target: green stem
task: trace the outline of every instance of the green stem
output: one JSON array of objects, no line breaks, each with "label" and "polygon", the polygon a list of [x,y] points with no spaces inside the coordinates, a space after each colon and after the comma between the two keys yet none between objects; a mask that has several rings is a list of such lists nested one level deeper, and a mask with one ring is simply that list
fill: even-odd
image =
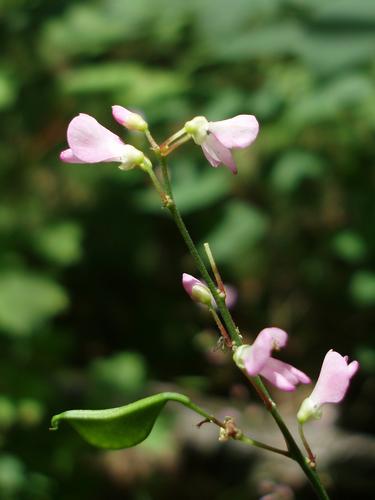
[{"label": "green stem", "polygon": [[316,464],[315,459],[315,455],[314,455],[304,433],[303,426],[303,424],[299,423],[298,430],[299,428],[299,434],[302,442],[308,455],[309,461],[310,459],[311,466],[315,468]]},{"label": "green stem", "polygon": [[[254,446],[263,449],[285,456],[289,457],[290,456],[288,451],[277,448],[251,438],[242,433],[243,432],[235,428],[235,433],[232,435],[230,435],[231,438],[242,442],[248,445]],[[223,429],[227,429],[227,423],[221,421],[215,417],[209,414],[204,410],[187,398],[181,398],[181,397],[175,400],[177,400],[184,405],[199,414],[205,418],[204,422],[209,422],[213,423],[219,427]]]},{"label": "green stem", "polygon": [[286,450],[282,450],[278,448],[271,446],[253,439],[243,434],[240,434],[239,436],[235,438],[237,440],[249,445],[253,446],[273,452],[287,457],[290,457],[289,452]]},{"label": "green stem", "polygon": [[250,381],[256,388],[257,392],[262,392],[267,399],[268,403],[265,403],[268,410],[271,414],[283,435],[287,445],[290,456],[293,459],[299,464],[312,485],[318,497],[322,500],[329,500],[329,497],[315,469],[311,467],[306,458],[300,449],[281,416],[267,389],[264,385],[260,377],[248,377]]},{"label": "green stem", "polygon": [[[242,338],[225,303],[225,299],[219,293],[187,229],[174,200],[166,159],[160,155],[158,155],[161,162],[166,192],[171,201],[167,206],[193,258],[202,277],[206,282],[214,298],[221,316],[224,322],[228,332],[235,346],[242,346]],[[263,401],[267,409],[271,414],[283,435],[288,448],[288,455],[298,463],[311,483],[319,499],[324,500],[329,500],[328,495],[320,481],[320,479],[315,470],[311,468],[278,411],[276,406],[259,376],[255,377],[248,377],[250,381]]]},{"label": "green stem", "polygon": [[197,250],[186,227],[179,211],[174,202],[168,208],[184,240],[188,247],[190,252],[194,259],[198,269],[203,279],[204,279],[214,298],[218,309],[234,344],[238,346],[242,344],[242,340],[235,325],[230,313],[225,305],[225,299],[221,297],[211,277],[206,268],[204,263]]}]

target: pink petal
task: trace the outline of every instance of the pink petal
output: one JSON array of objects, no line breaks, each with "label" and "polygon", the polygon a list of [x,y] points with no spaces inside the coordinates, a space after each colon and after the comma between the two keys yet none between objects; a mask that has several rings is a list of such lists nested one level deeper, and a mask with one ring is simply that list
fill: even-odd
[{"label": "pink petal", "polygon": [[352,378],[359,368],[359,364],[358,361],[352,361],[348,366],[348,373],[350,378]]},{"label": "pink petal", "polygon": [[279,349],[285,346],[288,336],[286,332],[278,328],[273,327],[264,329],[260,332],[251,347],[245,361],[245,366],[248,373],[252,376],[258,375],[271,357],[271,353],[273,349]]},{"label": "pink petal", "polygon": [[70,149],[66,149],[60,153],[60,160],[67,163],[86,163],[82,161],[74,155],[72,150]]},{"label": "pink petal", "polygon": [[121,162],[124,151],[124,144],[119,137],[98,123],[96,119],[86,114],[80,114],[71,121],[68,127],[67,136],[68,143],[72,151],[74,156],[83,162],[90,163],[94,163],[106,161],[117,161]]},{"label": "pink petal", "polygon": [[348,365],[347,363],[347,359],[338,353],[332,350],[330,350],[326,355],[323,362],[318,380],[312,393],[309,398],[318,406],[320,406],[326,403],[338,403],[343,399],[348,388],[350,380],[357,370],[359,366],[358,362],[354,361]]},{"label": "pink petal", "polygon": [[231,170],[233,174],[237,174],[237,168],[231,152],[228,148],[227,148],[212,134],[208,134],[206,138],[202,144],[202,148],[205,155],[207,159],[214,168],[222,164],[226,165]]},{"label": "pink petal", "polygon": [[275,386],[284,391],[293,391],[298,384],[301,383],[306,384],[311,382],[310,378],[304,373],[291,365],[270,357],[260,373],[260,374]]},{"label": "pink petal", "polygon": [[250,145],[257,137],[259,130],[259,125],[254,115],[239,115],[235,117],[227,120],[213,122],[209,122],[209,132],[210,130],[225,148],[244,148]]}]

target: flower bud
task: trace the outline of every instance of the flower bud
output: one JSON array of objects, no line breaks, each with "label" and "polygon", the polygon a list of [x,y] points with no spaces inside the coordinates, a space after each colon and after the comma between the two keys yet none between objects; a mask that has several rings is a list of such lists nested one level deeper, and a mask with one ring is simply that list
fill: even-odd
[{"label": "flower bud", "polygon": [[213,298],[211,293],[207,286],[197,279],[192,276],[188,274],[184,273],[182,281],[184,289],[189,295],[192,299],[199,303],[211,308],[213,304]]},{"label": "flower bud", "polygon": [[137,131],[144,132],[148,129],[148,125],[141,115],[130,111],[123,107],[115,104],[112,108],[112,113],[115,120],[120,124],[125,127],[129,130],[133,130]]}]

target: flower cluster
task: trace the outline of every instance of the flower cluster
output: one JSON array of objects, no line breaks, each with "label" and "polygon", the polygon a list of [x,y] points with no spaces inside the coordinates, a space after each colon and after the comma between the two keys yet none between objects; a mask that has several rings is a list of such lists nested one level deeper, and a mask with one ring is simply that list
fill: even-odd
[{"label": "flower cluster", "polygon": [[[119,162],[121,169],[126,170],[143,165],[149,161],[142,152],[130,145],[126,144],[115,134],[103,126],[94,118],[89,115],[81,113],[70,121],[67,132],[67,140],[69,147],[60,154],[60,159],[67,163],[82,163]],[[196,117],[186,123],[182,130],[171,137],[180,137],[184,135],[200,145],[207,159],[214,168],[221,164],[226,165],[233,173],[237,173],[237,168],[231,150],[235,148],[244,148],[250,145],[256,139],[259,129],[258,123],[254,115],[239,115],[231,119],[214,122],[209,122],[204,116]],[[114,119],[120,124],[130,130],[144,132],[148,132],[148,125],[142,116],[118,105],[113,105],[112,112]]]}]

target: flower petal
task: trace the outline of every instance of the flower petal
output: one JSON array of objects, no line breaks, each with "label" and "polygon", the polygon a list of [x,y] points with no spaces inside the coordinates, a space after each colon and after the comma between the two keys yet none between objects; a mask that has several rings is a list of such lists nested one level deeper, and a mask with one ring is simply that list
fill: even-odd
[{"label": "flower petal", "polygon": [[225,148],[244,148],[250,145],[257,137],[259,130],[259,125],[254,115],[239,115],[227,120],[213,122],[209,122],[209,132],[210,130]]},{"label": "flower petal", "polygon": [[284,391],[293,391],[299,383],[307,384],[311,382],[310,378],[304,373],[291,365],[277,359],[270,357],[260,373],[260,374],[275,386]]},{"label": "flower petal", "polygon": [[72,150],[70,148],[65,150],[60,153],[60,160],[66,163],[84,163],[86,162],[82,161],[74,155]]},{"label": "flower petal", "polygon": [[317,405],[320,406],[326,403],[338,403],[343,399],[348,388],[351,377],[353,376],[359,367],[358,362],[354,361],[348,365],[347,363],[347,359],[338,353],[332,350],[330,350],[326,355],[323,362],[318,380],[312,393],[309,398]]},{"label": "flower petal", "polygon": [[222,164],[226,165],[232,172],[233,174],[237,174],[237,168],[231,152],[231,151],[224,146],[222,144],[213,134],[208,134],[206,138],[202,144],[202,149],[207,159],[214,168]]},{"label": "flower petal", "polygon": [[252,376],[258,375],[270,358],[273,349],[279,349],[285,346],[288,336],[286,332],[278,328],[272,327],[261,330],[251,347],[245,361],[245,366],[248,373]]},{"label": "flower petal", "polygon": [[68,127],[67,136],[68,143],[74,156],[83,162],[90,163],[94,163],[106,161],[117,161],[121,162],[124,151],[124,144],[119,137],[104,127],[95,119],[89,115],[85,114],[80,114],[71,121]]}]

